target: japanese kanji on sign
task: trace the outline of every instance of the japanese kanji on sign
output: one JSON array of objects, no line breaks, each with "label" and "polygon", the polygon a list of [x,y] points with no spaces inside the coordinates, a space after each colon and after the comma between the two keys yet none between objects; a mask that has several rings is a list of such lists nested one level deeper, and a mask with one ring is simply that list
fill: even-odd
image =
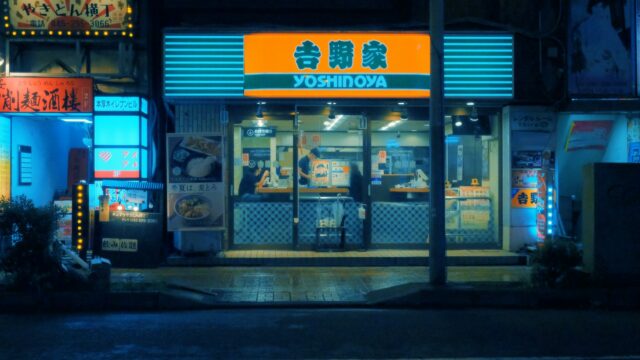
[{"label": "japanese kanji on sign", "polygon": [[430,39],[428,34],[406,33],[402,34],[380,33],[296,33],[276,34],[263,33],[244,35],[244,95],[259,97],[324,97],[367,98],[376,97],[427,98],[430,94],[430,60],[429,55]]},{"label": "japanese kanji on sign", "polygon": [[89,78],[31,78],[9,77],[0,79],[0,113],[93,113],[93,80]]},{"label": "japanese kanji on sign", "polygon": [[35,0],[14,0],[5,2],[4,12],[9,18],[9,26],[4,26],[11,30],[32,30],[36,31],[43,30],[85,31],[92,30],[103,30],[112,31],[127,30],[130,22],[132,9],[128,0],[88,0],[84,1],[54,0],[39,1]]}]

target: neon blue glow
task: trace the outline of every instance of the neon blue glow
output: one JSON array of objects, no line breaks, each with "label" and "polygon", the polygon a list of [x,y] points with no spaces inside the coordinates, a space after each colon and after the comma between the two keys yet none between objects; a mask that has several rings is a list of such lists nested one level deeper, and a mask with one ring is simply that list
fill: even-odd
[{"label": "neon blue glow", "polygon": [[240,96],[241,97],[245,95],[242,93],[172,93],[166,93],[165,95],[169,97],[184,97],[188,96],[197,97],[204,97],[215,96],[219,97],[223,96],[236,97]]},{"label": "neon blue glow", "polygon": [[510,49],[459,49],[445,49],[444,52],[447,53],[510,53],[513,51]]},{"label": "neon blue glow", "polygon": [[551,234],[550,235],[552,234],[552,230],[550,229],[549,228],[547,234]]},{"label": "neon blue glow", "polygon": [[245,75],[239,74],[231,74],[227,75],[215,74],[165,74],[165,77],[198,77],[219,78],[243,78],[244,76]]},{"label": "neon blue glow", "polygon": [[240,46],[244,46],[243,42],[190,42],[182,42],[168,41],[164,43],[166,44],[164,45],[196,45],[200,46],[205,45],[220,45],[227,46],[225,45]]},{"label": "neon blue glow", "polygon": [[548,209],[552,209],[552,205],[548,205]]},{"label": "neon blue glow", "polygon": [[549,219],[550,218],[552,217],[552,213],[550,211],[548,214]]},{"label": "neon blue glow", "polygon": [[511,36],[468,36],[454,35],[450,35],[448,36],[444,36],[444,39],[447,40],[451,39],[452,40],[458,39],[461,40],[511,40],[514,38]]},{"label": "neon blue glow", "polygon": [[552,221],[548,221],[548,225],[551,226],[552,225]]},{"label": "neon blue glow", "polygon": [[445,85],[445,91],[466,90],[512,90],[512,88],[510,87],[446,87]]},{"label": "neon blue glow", "polygon": [[245,56],[241,55],[206,55],[208,54],[202,55],[176,55],[170,54],[172,55],[165,55],[165,58],[242,58]]},{"label": "neon blue glow", "polygon": [[488,61],[445,61],[445,67],[448,65],[512,65],[512,62]]},{"label": "neon blue glow", "polygon": [[148,146],[148,122],[147,118],[143,117],[141,117],[141,142],[142,146]]},{"label": "neon blue glow", "polygon": [[138,146],[140,142],[139,133],[139,116],[108,115],[96,115],[94,118],[94,144],[97,146],[114,146],[119,145]]},{"label": "neon blue glow", "polygon": [[244,88],[242,87],[178,87],[172,86],[174,87],[165,87],[166,90],[244,90]]},{"label": "neon blue glow", "polygon": [[214,65],[240,65],[244,64],[243,61],[166,61],[165,64],[172,65],[203,65],[207,64]]},{"label": "neon blue glow", "polygon": [[514,58],[510,55],[446,55],[445,53],[445,59],[511,59]]},{"label": "neon blue glow", "polygon": [[552,196],[549,196],[548,199],[548,201],[552,201],[553,200]]},{"label": "neon blue glow", "polygon": [[165,35],[166,40],[167,39],[197,39],[195,38],[202,39],[242,39],[245,37],[242,35]]},{"label": "neon blue glow", "polygon": [[445,66],[445,73],[448,71],[472,72],[488,71],[503,72],[510,72],[513,70],[510,68],[446,68]]},{"label": "neon blue glow", "polygon": [[203,80],[184,81],[180,80],[168,80],[164,82],[167,84],[244,84],[244,81],[234,81],[228,80],[230,81],[220,80],[221,81],[215,80],[209,80],[211,81]]},{"label": "neon blue glow", "polygon": [[132,96],[94,96],[94,112],[136,112],[140,111],[140,97]]},{"label": "neon blue glow", "polygon": [[447,46],[469,47],[495,46],[507,47],[511,47],[512,46],[512,42],[500,42],[492,43],[488,42],[480,43],[474,43],[454,42],[445,42],[444,44],[445,48],[445,52]]},{"label": "neon blue glow", "polygon": [[168,48],[164,50],[167,52],[185,52],[189,53],[194,52],[238,52],[243,53],[243,49],[233,49],[211,48],[191,48],[177,47],[175,48]]},{"label": "neon blue glow", "polygon": [[553,192],[553,188],[549,187],[548,190],[549,193],[552,193]]},{"label": "neon blue glow", "polygon": [[445,81],[445,84],[496,84],[512,84],[512,81],[499,81],[495,80],[477,81],[467,81],[463,80],[457,81],[447,80],[449,81]]},{"label": "neon blue glow", "polygon": [[450,97],[484,97],[488,98],[505,97],[510,97],[513,95],[510,93],[493,93],[489,94],[485,93],[452,93],[454,94],[449,93],[445,93],[445,96]]},{"label": "neon blue glow", "polygon": [[450,75],[444,74],[445,78],[512,78],[512,75],[502,74],[479,75],[474,74],[454,75]]},{"label": "neon blue glow", "polygon": [[206,67],[204,68],[183,68],[169,67],[164,70],[171,71],[243,71],[243,67],[229,68]]},{"label": "neon blue glow", "polygon": [[142,149],[144,150],[141,150],[141,157],[140,161],[141,169],[141,178],[144,179],[148,178],[148,166],[147,164],[148,154],[147,150]]}]

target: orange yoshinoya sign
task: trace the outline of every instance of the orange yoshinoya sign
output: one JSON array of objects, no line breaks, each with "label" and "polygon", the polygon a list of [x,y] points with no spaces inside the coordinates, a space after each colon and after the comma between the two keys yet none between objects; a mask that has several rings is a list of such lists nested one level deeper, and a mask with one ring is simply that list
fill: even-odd
[{"label": "orange yoshinoya sign", "polygon": [[425,98],[430,96],[430,38],[428,34],[408,33],[401,34],[381,33],[263,33],[244,35],[244,95],[264,98],[273,97],[306,97],[321,98],[332,97],[355,98],[389,97],[408,98]]},{"label": "orange yoshinoya sign", "polygon": [[83,113],[93,112],[93,80],[89,78],[13,77],[0,78],[0,113],[72,113],[76,112]]}]

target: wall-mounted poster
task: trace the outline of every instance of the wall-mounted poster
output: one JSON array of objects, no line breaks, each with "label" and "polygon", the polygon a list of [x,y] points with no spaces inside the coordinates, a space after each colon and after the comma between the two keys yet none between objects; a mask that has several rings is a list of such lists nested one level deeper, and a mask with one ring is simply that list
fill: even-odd
[{"label": "wall-mounted poster", "polygon": [[330,160],[331,166],[331,181],[330,179],[331,186],[338,187],[350,186],[350,167],[348,161]]},{"label": "wall-mounted poster", "polygon": [[511,184],[512,188],[537,188],[537,174],[538,170],[532,169],[517,169],[512,171],[512,182]]},{"label": "wall-mounted poster", "polygon": [[569,71],[569,92],[573,95],[591,96],[606,95],[633,96],[636,77],[631,49],[633,36],[630,30],[635,17],[633,6],[634,2],[625,0],[609,1],[573,0],[569,2],[568,47]]},{"label": "wall-mounted poster", "polygon": [[574,121],[571,125],[567,138],[565,148],[566,151],[584,150],[588,149],[597,150],[606,150],[611,132],[613,123],[612,121]]},{"label": "wall-mounted poster", "polygon": [[190,230],[211,230],[224,228],[224,197],[223,166],[224,147],[221,134],[167,134],[168,186],[168,202],[167,206],[169,231]]},{"label": "wall-mounted poster", "polygon": [[311,186],[330,186],[330,160],[315,160],[312,164],[312,173]]}]

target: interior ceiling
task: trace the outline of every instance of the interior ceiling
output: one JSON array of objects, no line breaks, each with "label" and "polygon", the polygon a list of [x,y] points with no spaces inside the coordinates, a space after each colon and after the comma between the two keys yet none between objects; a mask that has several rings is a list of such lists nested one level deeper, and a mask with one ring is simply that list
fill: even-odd
[{"label": "interior ceiling", "polygon": [[[331,122],[326,115],[303,115],[299,117],[299,129],[303,131],[333,131],[340,132],[355,131],[359,131],[360,115],[346,115],[340,116],[338,113],[336,124],[329,130],[327,122]],[[371,120],[370,123],[373,131],[379,131],[424,132],[428,131],[428,123],[425,119],[421,120],[417,119],[410,119],[402,121],[398,118],[385,120]],[[276,127],[278,131],[292,131],[294,123],[290,120],[284,120],[264,117],[262,125]],[[259,120],[254,116],[239,123],[243,127],[254,127],[259,126]],[[381,129],[387,125],[397,120],[397,124],[386,130]]]}]

